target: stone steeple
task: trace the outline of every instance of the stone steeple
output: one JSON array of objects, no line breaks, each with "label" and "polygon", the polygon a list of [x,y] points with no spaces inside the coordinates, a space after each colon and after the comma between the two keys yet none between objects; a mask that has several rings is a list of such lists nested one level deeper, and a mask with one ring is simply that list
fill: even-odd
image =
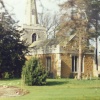
[{"label": "stone steeple", "polygon": [[34,43],[42,40],[47,38],[46,30],[47,29],[39,24],[38,23],[37,11],[36,4],[36,0],[27,0],[26,6],[27,4],[26,9],[26,14],[25,18],[26,16],[25,23],[24,25],[23,23],[23,30],[24,30],[22,34],[23,34],[21,38],[22,40],[26,40],[26,42],[30,44],[34,44]]},{"label": "stone steeple", "polygon": [[27,0],[26,13],[26,19],[25,24],[29,25],[32,26],[30,25],[34,25],[38,24],[37,12],[36,1],[37,0]]}]

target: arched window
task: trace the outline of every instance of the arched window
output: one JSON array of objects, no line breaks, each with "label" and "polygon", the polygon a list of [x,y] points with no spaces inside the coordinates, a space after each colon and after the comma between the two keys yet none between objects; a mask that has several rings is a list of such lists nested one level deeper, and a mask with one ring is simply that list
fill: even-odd
[{"label": "arched window", "polygon": [[32,36],[32,42],[36,41],[36,34],[35,32]]}]

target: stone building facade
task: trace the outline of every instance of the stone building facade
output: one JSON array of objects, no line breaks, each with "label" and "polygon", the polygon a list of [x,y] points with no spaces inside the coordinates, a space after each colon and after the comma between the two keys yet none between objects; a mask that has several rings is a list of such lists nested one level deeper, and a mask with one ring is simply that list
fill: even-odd
[{"label": "stone building facade", "polygon": [[[71,50],[67,52],[66,51],[62,45],[61,47],[59,40],[56,39],[58,38],[56,38],[52,39],[43,41],[36,41],[31,44],[30,47],[31,50],[30,51],[29,57],[31,56],[35,56],[39,58],[42,62],[46,69],[46,70],[50,72],[50,77],[56,78],[57,77],[67,78],[70,77],[75,77],[77,75],[78,69],[78,60],[79,62],[78,52],[76,53],[77,52],[72,52]],[[82,61],[82,69],[81,67],[83,77],[91,76],[95,75],[93,74],[94,64],[94,56],[93,52],[88,52],[84,53]]]},{"label": "stone building facade", "polygon": [[[54,78],[59,77],[66,78],[71,77],[75,77],[77,75],[78,69],[78,60],[79,62],[78,52],[74,52],[70,50],[71,47],[69,47],[69,50],[68,53],[64,47],[64,44],[71,42],[72,42],[73,39],[74,41],[75,35],[71,35],[68,39],[68,37],[59,37],[59,36],[55,38],[51,39],[47,39],[46,28],[43,27],[38,24],[37,12],[36,5],[36,1],[34,0],[27,0],[28,2],[27,11],[27,18],[28,22],[24,25],[23,24],[24,34],[22,37],[22,39],[26,39],[29,44],[30,44],[29,48],[30,52],[26,55],[26,58],[29,59],[34,56],[37,56],[41,61],[45,67],[48,72],[49,70],[49,73],[50,77]],[[83,54],[82,59],[82,66],[81,70],[83,78],[84,77],[91,76],[95,76],[94,71],[96,70],[94,64],[94,52],[90,50],[89,50]],[[34,13],[31,12],[33,11]]]}]

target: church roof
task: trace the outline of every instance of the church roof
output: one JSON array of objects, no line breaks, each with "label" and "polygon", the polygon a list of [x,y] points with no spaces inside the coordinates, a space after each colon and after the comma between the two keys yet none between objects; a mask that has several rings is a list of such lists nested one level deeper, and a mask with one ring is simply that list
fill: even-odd
[{"label": "church roof", "polygon": [[58,44],[62,46],[66,45],[66,44],[70,42],[68,41],[71,41],[75,36],[76,35],[72,35],[68,37],[63,37],[63,36],[55,38],[42,40],[36,41],[35,41],[28,47],[33,48],[35,48],[33,47],[38,48],[46,46],[58,45]]},{"label": "church roof", "polygon": [[[71,41],[72,41],[72,38],[73,40],[76,35],[74,35],[76,34],[72,35],[68,37],[62,37],[64,36],[51,39],[48,39],[36,41],[32,43],[29,47],[32,48],[37,49],[47,47],[47,48],[53,46],[60,45],[62,47],[66,47],[67,44]],[[87,53],[90,54],[94,54],[94,49],[92,50],[88,48],[84,53],[87,54]],[[70,47],[68,52],[71,53],[73,53],[73,49],[72,51]],[[74,54],[76,52],[77,54],[78,51],[74,51]]]}]

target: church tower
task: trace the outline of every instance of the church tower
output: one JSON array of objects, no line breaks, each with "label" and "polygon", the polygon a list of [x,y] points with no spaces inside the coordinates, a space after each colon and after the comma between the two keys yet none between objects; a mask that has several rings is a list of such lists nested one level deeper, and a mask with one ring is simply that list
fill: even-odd
[{"label": "church tower", "polygon": [[26,9],[26,24],[29,25],[33,25],[38,24],[37,12],[36,1],[37,0],[27,0]]},{"label": "church tower", "polygon": [[26,12],[25,10],[26,13],[25,18],[26,16],[25,20],[25,24],[23,26],[24,33],[21,38],[23,40],[27,40],[27,43],[31,44],[30,45],[34,43],[34,42],[41,41],[47,38],[46,29],[46,28],[40,25],[39,26],[37,14],[36,0],[27,0],[26,5]]}]

